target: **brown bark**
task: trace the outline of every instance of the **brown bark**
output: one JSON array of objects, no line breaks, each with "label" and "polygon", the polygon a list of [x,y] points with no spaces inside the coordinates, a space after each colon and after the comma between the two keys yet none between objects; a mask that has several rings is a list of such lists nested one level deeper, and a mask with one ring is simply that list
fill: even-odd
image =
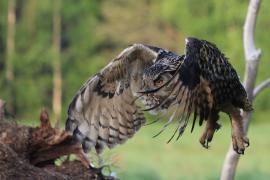
[{"label": "brown bark", "polygon": [[59,173],[55,172],[53,172],[33,166],[32,165],[28,163],[26,159],[20,157],[11,147],[4,143],[0,141],[0,179],[3,180],[9,180],[22,179],[26,180],[39,179],[60,179],[68,179],[68,177]]},{"label": "brown bark", "polygon": [[54,56],[53,65],[53,101],[52,99],[53,105],[53,111],[55,116],[56,122],[56,127],[59,127],[60,123],[62,107],[61,99],[62,97],[62,86],[61,67],[61,60],[60,55],[61,47],[60,42],[61,44],[61,12],[60,14],[61,6],[61,0],[56,0],[54,1],[53,20],[53,52]]},{"label": "brown bark", "polygon": [[[24,126],[20,126],[13,122],[0,121],[0,179],[75,179],[114,179],[111,177],[104,177],[99,169],[90,168],[90,163],[86,155],[83,153],[81,145],[74,141],[71,135],[62,130],[52,127],[49,121],[48,115],[44,110],[40,116],[40,126],[35,128]],[[64,155],[69,155],[74,154],[79,157],[80,161],[66,162],[59,166],[54,165],[54,161]]]}]

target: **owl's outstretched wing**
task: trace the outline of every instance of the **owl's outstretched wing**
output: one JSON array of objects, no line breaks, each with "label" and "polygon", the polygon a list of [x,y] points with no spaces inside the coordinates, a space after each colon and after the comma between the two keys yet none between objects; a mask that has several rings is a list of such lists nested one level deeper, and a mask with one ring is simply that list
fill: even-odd
[{"label": "owl's outstretched wing", "polygon": [[129,47],[124,50],[104,68],[98,73],[89,79],[81,88],[73,99],[69,107],[68,114],[68,118],[66,122],[66,130],[72,132],[75,137],[81,142],[84,150],[87,151],[94,147],[97,152],[101,152],[105,146],[111,148],[117,144],[125,142],[128,138],[132,137],[137,130],[145,123],[145,119],[143,113],[135,102],[136,92],[140,91],[142,87],[142,79],[144,69],[152,65],[157,56],[157,52],[153,49],[141,44],[136,44]]}]

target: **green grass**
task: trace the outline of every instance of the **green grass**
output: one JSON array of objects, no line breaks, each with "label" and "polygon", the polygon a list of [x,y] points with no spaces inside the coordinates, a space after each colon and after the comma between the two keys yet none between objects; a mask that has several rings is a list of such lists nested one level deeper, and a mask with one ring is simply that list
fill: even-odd
[{"label": "green grass", "polygon": [[[202,148],[198,141],[203,128],[196,127],[194,132],[189,134],[190,126],[179,141],[173,141],[168,144],[166,143],[172,132],[174,127],[172,124],[172,128],[156,138],[151,137],[162,127],[162,123],[144,127],[133,138],[123,145],[118,146],[112,150],[106,152],[104,157],[110,157],[116,166],[115,170],[120,178],[120,179],[137,180],[143,179],[146,180],[170,179],[168,180],[185,179],[219,179],[219,177],[225,154],[229,146],[230,140],[230,128],[229,124],[225,124],[215,135],[210,149],[206,149]],[[242,157],[238,165],[238,169],[236,179],[270,179],[270,143],[269,139],[270,135],[270,124],[251,124],[248,137],[249,136],[251,144]]]}]

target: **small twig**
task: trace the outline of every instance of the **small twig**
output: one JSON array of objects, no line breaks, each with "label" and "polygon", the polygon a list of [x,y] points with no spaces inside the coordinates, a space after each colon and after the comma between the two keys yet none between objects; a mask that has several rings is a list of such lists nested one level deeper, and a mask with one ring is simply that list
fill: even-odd
[{"label": "small twig", "polygon": [[270,78],[264,81],[255,88],[253,92],[253,98],[255,98],[263,89],[267,88],[270,84]]}]

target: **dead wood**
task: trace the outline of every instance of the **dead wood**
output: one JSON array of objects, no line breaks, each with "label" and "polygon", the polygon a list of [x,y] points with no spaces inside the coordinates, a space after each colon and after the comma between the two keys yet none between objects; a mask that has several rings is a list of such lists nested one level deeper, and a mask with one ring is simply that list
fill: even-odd
[{"label": "dead wood", "polygon": [[[89,167],[90,163],[86,155],[83,151],[81,145],[76,142],[71,135],[60,129],[51,127],[48,115],[44,110],[40,115],[40,126],[35,128],[31,127],[18,125],[14,122],[8,122],[4,120],[0,121],[0,179],[75,179],[114,179],[111,177],[107,177],[103,176],[100,169],[94,169]],[[81,161],[69,161],[65,162],[60,166],[55,166],[55,160],[65,155],[75,154]]]}]

